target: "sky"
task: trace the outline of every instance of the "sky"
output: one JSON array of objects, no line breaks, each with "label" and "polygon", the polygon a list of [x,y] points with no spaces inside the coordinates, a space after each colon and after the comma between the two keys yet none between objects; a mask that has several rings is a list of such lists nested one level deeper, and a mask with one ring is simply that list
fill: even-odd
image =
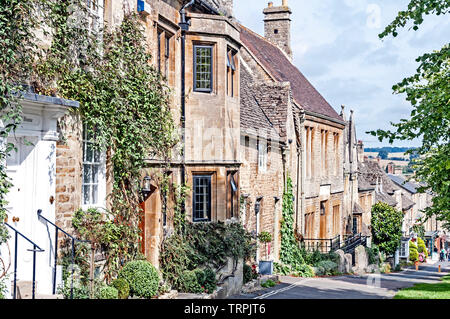
[{"label": "sky", "polygon": [[[390,122],[396,123],[403,118],[409,118],[412,107],[405,99],[405,95],[393,95],[392,86],[404,78],[414,74],[419,64],[414,60],[423,54],[439,49],[449,41],[450,29],[450,20],[448,16],[427,16],[419,31],[413,31],[410,24],[401,30],[396,38],[390,37],[380,40],[378,36],[395,17],[399,11],[407,8],[408,0],[289,0],[288,4],[292,11],[291,33],[294,56],[293,62],[339,114],[341,105],[345,105],[348,119],[350,109],[354,111],[358,139],[363,140],[365,147],[389,146],[388,141],[379,142],[377,138],[365,133],[371,130],[391,128]],[[264,36],[263,11],[269,0],[234,0],[234,13],[239,22],[258,33]],[[396,141],[392,146],[406,146],[411,147],[420,145],[420,141]],[[282,0],[272,0],[275,6],[281,5]]]}]

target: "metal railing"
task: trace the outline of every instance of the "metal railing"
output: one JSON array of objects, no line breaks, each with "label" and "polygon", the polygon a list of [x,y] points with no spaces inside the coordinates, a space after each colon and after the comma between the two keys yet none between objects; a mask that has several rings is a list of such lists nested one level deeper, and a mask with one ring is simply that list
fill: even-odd
[{"label": "metal railing", "polygon": [[318,251],[322,253],[328,253],[336,250],[340,248],[340,235],[337,235],[337,236],[333,238],[321,239],[303,239],[301,243],[300,244],[301,248],[303,248],[308,251]]},{"label": "metal railing", "polygon": [[37,212],[38,217],[44,220],[51,225],[55,227],[55,245],[53,277],[53,286],[52,288],[53,294],[56,294],[56,274],[58,255],[58,237],[60,231],[65,235],[71,239],[71,255],[72,267],[71,290],[70,295],[72,300],[73,298],[74,271],[75,259],[75,242],[90,242],[86,241],[80,240],[71,235],[60,227],[56,225],[48,219],[42,216],[42,211],[40,208]]},{"label": "metal railing", "polygon": [[352,264],[355,265],[355,248],[361,245],[365,247],[367,246],[367,238],[370,236],[364,236],[360,233],[359,233],[345,239],[342,247],[341,249],[345,252],[343,253],[348,253],[352,255]]},{"label": "metal railing", "polygon": [[5,222],[4,224],[8,227],[15,232],[14,239],[14,245],[15,249],[14,256],[14,278],[13,295],[13,299],[16,299],[17,295],[17,267],[18,245],[18,237],[20,236],[28,242],[33,245],[33,249],[27,249],[33,252],[33,256],[32,291],[32,299],[35,299],[36,277],[36,253],[45,251],[42,249],[35,243],[9,224]]}]

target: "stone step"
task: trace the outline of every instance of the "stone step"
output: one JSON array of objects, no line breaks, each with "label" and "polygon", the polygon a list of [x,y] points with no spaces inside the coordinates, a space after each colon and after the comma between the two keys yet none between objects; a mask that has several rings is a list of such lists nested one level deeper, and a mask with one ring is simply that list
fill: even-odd
[{"label": "stone step", "polygon": [[[17,285],[16,298],[19,299],[32,299],[32,281],[17,281]],[[35,295],[35,299],[64,299],[64,297],[65,296],[56,294],[57,295],[52,295],[38,294],[37,291],[37,284],[36,286]]]}]

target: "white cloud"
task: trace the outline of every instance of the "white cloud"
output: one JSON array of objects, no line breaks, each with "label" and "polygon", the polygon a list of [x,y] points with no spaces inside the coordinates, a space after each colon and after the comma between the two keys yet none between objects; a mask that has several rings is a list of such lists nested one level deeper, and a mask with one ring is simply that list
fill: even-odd
[{"label": "white cloud", "polygon": [[[424,53],[440,48],[447,42],[450,31],[450,22],[448,17],[428,16],[418,32],[409,30],[408,26],[399,32],[399,36],[395,38],[389,37],[381,41],[378,36],[385,26],[393,20],[399,11],[407,7],[409,0],[322,0],[318,1],[292,0],[288,2],[292,10],[292,46],[294,53],[294,63],[336,110],[340,111],[340,104],[346,104],[348,108],[355,109],[358,138],[368,142],[368,146],[380,145],[375,138],[365,134],[366,131],[379,128],[386,129],[390,128],[390,122],[397,122],[402,118],[407,118],[410,113],[410,106],[403,96],[392,95],[392,86],[406,77],[415,73],[417,66],[415,59]],[[258,33],[263,34],[264,27],[262,10],[266,7],[268,0],[235,0],[235,14],[240,22]],[[281,0],[273,0],[274,6],[281,5]],[[400,141],[397,145],[406,145]]]}]

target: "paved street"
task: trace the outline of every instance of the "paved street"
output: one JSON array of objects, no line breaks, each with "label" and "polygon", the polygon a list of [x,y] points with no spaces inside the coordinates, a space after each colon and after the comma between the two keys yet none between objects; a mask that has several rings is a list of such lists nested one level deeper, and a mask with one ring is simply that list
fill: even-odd
[{"label": "paved street", "polygon": [[449,273],[450,269],[450,263],[441,263],[441,273],[437,272],[439,263],[422,265],[418,272],[413,268],[398,273],[388,274],[373,274],[360,277],[351,275],[325,278],[304,278],[280,277],[281,284],[269,289],[262,290],[252,294],[235,296],[229,297],[232,299],[383,299],[392,298],[400,288],[410,287],[417,283],[439,283],[441,277]]}]

